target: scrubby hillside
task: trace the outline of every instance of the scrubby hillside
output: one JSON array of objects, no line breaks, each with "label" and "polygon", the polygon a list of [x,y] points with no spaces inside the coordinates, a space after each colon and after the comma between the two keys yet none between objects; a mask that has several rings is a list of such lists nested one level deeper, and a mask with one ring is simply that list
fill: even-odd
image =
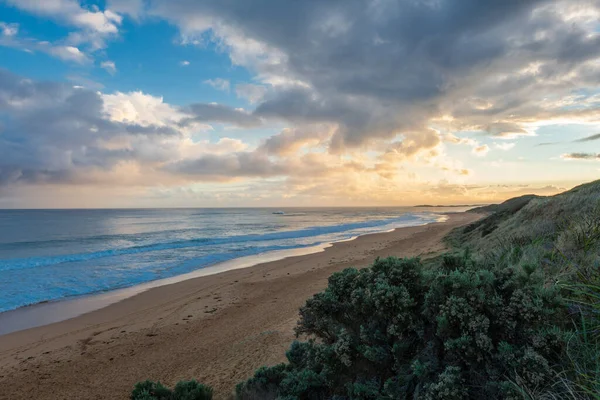
[{"label": "scrubby hillside", "polygon": [[489,216],[463,228],[459,228],[448,237],[448,241],[456,248],[468,248],[479,257],[484,257],[503,260],[509,264],[540,263],[552,278],[567,280],[574,278],[568,274],[593,273],[600,263],[600,180],[576,187],[566,192],[551,197],[524,196],[509,200],[493,208],[488,208],[479,211],[493,211]]},{"label": "scrubby hillside", "polygon": [[570,221],[591,215],[596,209],[600,200],[600,180],[581,185],[566,192],[554,196],[544,197],[533,195],[522,196],[505,201],[504,203],[472,209],[468,212],[490,212],[491,215],[464,228],[454,237],[464,244],[474,245],[477,249],[483,250],[496,239],[511,236],[549,236],[565,228]]},{"label": "scrubby hillside", "polygon": [[491,204],[486,206],[476,207],[469,210],[467,212],[486,213],[512,213],[516,212],[529,203],[533,199],[540,198],[540,196],[534,195],[526,195],[510,199],[500,204]]}]

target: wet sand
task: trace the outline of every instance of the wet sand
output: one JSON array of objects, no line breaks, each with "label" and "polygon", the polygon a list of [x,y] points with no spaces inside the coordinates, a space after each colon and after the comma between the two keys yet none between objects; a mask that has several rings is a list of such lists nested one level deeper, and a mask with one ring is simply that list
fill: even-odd
[{"label": "wet sand", "polygon": [[0,399],[126,399],[137,380],[153,379],[171,385],[182,379],[196,379],[214,387],[216,399],[227,399],[238,382],[250,376],[256,368],[285,361],[285,351],[294,338],[293,332],[299,309],[307,298],[323,289],[332,273],[351,266],[366,266],[379,256],[432,256],[444,250],[443,237],[455,227],[469,223],[481,217],[476,213],[450,213],[447,221],[418,227],[401,228],[391,232],[361,236],[355,240],[337,243],[321,252],[293,257],[156,287],[103,308],[65,321],[0,336]]}]

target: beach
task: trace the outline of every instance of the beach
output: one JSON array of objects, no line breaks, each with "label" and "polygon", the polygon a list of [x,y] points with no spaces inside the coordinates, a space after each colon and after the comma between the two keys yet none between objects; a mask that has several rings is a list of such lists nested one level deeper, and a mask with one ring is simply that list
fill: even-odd
[{"label": "beach", "polygon": [[15,399],[126,399],[136,382],[149,379],[172,385],[181,379],[196,379],[213,387],[216,399],[227,399],[237,383],[252,375],[255,369],[263,365],[272,365],[285,360],[285,352],[294,338],[293,330],[298,316],[298,310],[310,296],[324,289],[331,274],[344,268],[368,266],[376,257],[397,256],[404,257],[421,256],[426,258],[445,250],[444,236],[454,228],[477,220],[482,215],[469,213],[449,213],[446,222],[397,229],[391,232],[364,235],[353,240],[336,243],[320,252],[278,260],[153,288],[100,309],[65,321],[0,336],[0,384],[3,388],[0,398]]}]

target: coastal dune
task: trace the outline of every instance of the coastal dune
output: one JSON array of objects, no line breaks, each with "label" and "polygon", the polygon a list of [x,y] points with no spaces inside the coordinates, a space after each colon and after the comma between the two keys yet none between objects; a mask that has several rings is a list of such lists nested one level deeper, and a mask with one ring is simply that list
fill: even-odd
[{"label": "coastal dune", "polygon": [[329,275],[344,268],[368,266],[376,257],[396,256],[405,257],[434,255],[446,249],[442,238],[454,228],[472,222],[482,216],[474,213],[451,213],[446,221],[422,226],[397,229],[391,232],[366,235],[351,241],[336,243],[321,252],[264,263],[255,266],[187,280],[154,288],[101,309],[61,322],[0,336],[0,373],[1,399],[126,399],[136,382],[147,379],[158,380],[169,385],[183,379],[195,379],[214,387],[217,400],[228,398],[237,383],[252,375],[256,368],[285,361],[285,352],[294,338],[293,330],[298,316],[298,310],[309,297],[325,288]]}]

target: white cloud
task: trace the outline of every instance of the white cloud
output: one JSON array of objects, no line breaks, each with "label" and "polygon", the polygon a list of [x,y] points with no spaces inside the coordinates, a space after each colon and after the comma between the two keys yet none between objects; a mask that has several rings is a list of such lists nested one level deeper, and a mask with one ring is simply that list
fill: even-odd
[{"label": "white cloud", "polygon": [[190,64],[190,62],[186,60],[182,61],[180,63],[181,66],[189,66]]},{"label": "white cloud", "polygon": [[209,79],[204,81],[204,83],[209,85],[216,89],[227,92],[230,91],[230,84],[229,80],[224,79],[220,78],[217,78],[213,79]]},{"label": "white cloud", "polygon": [[92,11],[82,8],[78,1],[74,0],[46,0],[42,1],[36,0],[5,0],[10,4],[20,9],[36,14],[53,18],[59,20],[63,20],[77,27],[89,29],[102,33],[115,33],[119,30],[117,26],[121,23],[122,19],[119,15],[109,10],[101,11],[96,8]]},{"label": "white cloud", "polygon": [[105,39],[111,36],[117,35],[119,31],[119,27],[122,22],[122,17],[109,9],[103,11],[94,6],[89,9],[83,8],[77,0],[6,0],[7,3],[22,10],[38,15],[51,18],[55,20],[80,29],[79,31],[70,33],[66,39],[69,44],[75,46],[83,44],[89,44],[94,50],[105,47]]},{"label": "white cloud", "polygon": [[117,71],[115,63],[112,61],[105,61],[100,63],[101,68],[105,69],[109,74],[114,75]]},{"label": "white cloud", "polygon": [[91,62],[90,58],[76,47],[70,46],[57,46],[50,49],[49,53],[65,61],[70,61],[82,64]]},{"label": "white cloud", "polygon": [[164,102],[162,97],[157,97],[137,91],[136,92],[108,94],[102,94],[104,111],[108,116],[110,120],[120,122],[131,124],[136,124],[147,127],[152,125],[161,126],[168,126],[175,127],[177,123],[186,115],[172,106]]},{"label": "white cloud", "polygon": [[514,142],[502,143],[498,143],[494,142],[494,147],[500,150],[507,151],[515,147],[516,144]]},{"label": "white cloud", "polygon": [[0,32],[1,32],[3,36],[12,37],[17,35],[19,29],[19,25],[15,23],[8,23],[0,22]]},{"label": "white cloud", "polygon": [[0,46],[8,47],[24,51],[31,54],[38,52],[45,53],[64,61],[82,64],[90,63],[92,61],[89,55],[80,50],[77,46],[54,43],[46,41],[42,41],[32,38],[19,36],[18,28],[13,24],[3,28],[2,34],[0,34]]},{"label": "white cloud", "polygon": [[101,33],[105,34],[118,33],[118,27],[116,26],[121,24],[122,18],[109,10],[104,11],[106,12],[83,12],[72,16],[72,20],[76,26],[78,26],[89,29]]}]

